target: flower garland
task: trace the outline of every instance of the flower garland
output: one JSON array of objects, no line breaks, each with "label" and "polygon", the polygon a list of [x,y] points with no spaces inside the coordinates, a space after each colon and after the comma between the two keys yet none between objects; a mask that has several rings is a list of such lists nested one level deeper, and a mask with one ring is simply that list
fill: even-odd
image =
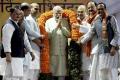
[{"label": "flower garland", "polygon": [[[41,34],[45,35],[47,37],[43,40],[42,41],[42,42],[45,46],[46,47],[41,50],[41,59],[40,57],[41,61],[40,60],[41,63],[41,73],[50,73],[50,64],[49,59],[50,61],[49,57],[50,59],[49,54],[49,46],[48,35],[46,31],[45,30],[45,22],[50,18],[53,16],[53,12],[51,11],[47,11],[49,12],[46,12],[40,15],[40,17],[38,19],[38,23],[40,30]],[[77,23],[76,13],[74,11],[70,10],[67,10],[67,9],[63,11],[63,17],[65,17],[69,19],[70,25],[74,24],[72,23]],[[78,40],[79,34],[79,30],[74,28],[74,30],[71,26],[71,38],[76,39],[77,38]]]}]

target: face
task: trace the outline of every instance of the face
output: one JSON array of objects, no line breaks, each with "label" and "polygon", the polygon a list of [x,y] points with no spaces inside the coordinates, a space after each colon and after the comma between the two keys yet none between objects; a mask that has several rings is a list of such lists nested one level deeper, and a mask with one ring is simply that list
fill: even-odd
[{"label": "face", "polygon": [[39,12],[39,5],[36,4],[32,6],[31,10],[31,14],[37,15]]},{"label": "face", "polygon": [[93,15],[96,11],[96,7],[94,2],[90,2],[90,4],[89,2],[87,6],[89,15]]},{"label": "face", "polygon": [[31,10],[31,8],[27,8],[29,9],[25,9],[24,12],[24,16],[28,16],[30,14]]},{"label": "face", "polygon": [[77,13],[77,17],[82,18],[85,16],[84,10],[80,9],[82,10],[78,10]]},{"label": "face", "polygon": [[61,17],[62,19],[62,11],[58,10],[59,11],[54,12],[54,15],[56,19],[59,19]]},{"label": "face", "polygon": [[97,7],[98,13],[99,15],[104,16],[105,12],[105,8],[103,4],[99,4]]},{"label": "face", "polygon": [[21,9],[21,12],[19,16],[19,22],[22,23],[24,19],[24,13]]},{"label": "face", "polygon": [[18,21],[20,18],[21,10],[17,9],[15,9],[15,10],[12,14],[11,12],[11,17],[14,21]]}]

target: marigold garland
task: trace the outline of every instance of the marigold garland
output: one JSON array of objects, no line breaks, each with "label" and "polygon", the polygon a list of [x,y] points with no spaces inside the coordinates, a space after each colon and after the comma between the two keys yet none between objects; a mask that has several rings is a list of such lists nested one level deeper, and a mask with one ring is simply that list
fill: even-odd
[{"label": "marigold garland", "polygon": [[[49,12],[46,12],[40,15],[40,17],[38,19],[38,23],[41,33],[42,34],[46,36],[47,37],[43,40],[42,41],[42,42],[45,46],[46,47],[41,50],[41,57],[40,55],[41,59],[40,57],[41,61],[40,60],[41,64],[40,62],[41,65],[41,73],[50,73],[50,64],[49,60],[50,62],[49,51],[49,43],[47,35],[48,37],[48,35],[46,31],[45,30],[45,24],[46,20],[47,20],[52,17],[53,14],[52,11],[47,11]],[[63,17],[65,17],[69,19],[70,25],[74,24],[72,23],[77,23],[77,20],[75,12],[71,10],[66,10],[68,9],[64,10],[63,15]],[[79,30],[71,27],[71,38],[74,39],[78,39],[79,35]]]}]

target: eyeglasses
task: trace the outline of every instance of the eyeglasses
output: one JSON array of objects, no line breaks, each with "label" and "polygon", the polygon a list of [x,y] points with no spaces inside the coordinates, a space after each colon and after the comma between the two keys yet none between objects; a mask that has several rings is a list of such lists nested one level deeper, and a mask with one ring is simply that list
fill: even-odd
[{"label": "eyeglasses", "polygon": [[34,8],[35,10],[39,10],[39,8]]}]

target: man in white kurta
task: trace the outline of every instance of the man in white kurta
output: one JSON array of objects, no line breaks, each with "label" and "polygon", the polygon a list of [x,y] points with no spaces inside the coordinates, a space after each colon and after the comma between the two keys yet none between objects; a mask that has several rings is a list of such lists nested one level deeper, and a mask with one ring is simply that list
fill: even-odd
[{"label": "man in white kurta", "polygon": [[28,77],[29,75],[30,80],[34,80],[32,79],[37,80],[38,80],[38,78],[40,70],[40,47],[42,47],[38,44],[41,44],[37,42],[40,42],[40,38],[41,39],[45,36],[41,35],[40,36],[40,32],[39,27],[36,20],[37,15],[39,12],[39,5],[36,3],[32,3],[31,6],[31,14],[30,15],[26,17],[26,20],[29,25],[29,28],[38,34],[39,34],[39,38],[37,38],[34,36],[30,37],[32,36],[28,35],[30,40],[31,45],[34,53],[35,53],[35,60],[31,62],[30,63],[29,70],[30,68],[28,75],[29,73]]},{"label": "man in white kurta", "polygon": [[68,29],[67,30],[68,25],[67,21],[62,18],[62,11],[63,9],[59,6],[55,6],[53,9],[53,17],[47,20],[45,24],[45,28],[48,33],[49,37],[50,45],[50,59],[51,71],[53,76],[58,77],[59,80],[65,80],[65,76],[67,75],[66,60],[66,53],[67,39],[69,36],[70,35]]},{"label": "man in white kurta", "polygon": [[[44,36],[40,35],[40,31],[36,21],[36,17],[39,11],[39,5],[35,3],[33,3],[30,5],[27,3],[22,3],[21,6],[21,8],[24,12],[24,20],[22,24],[24,26],[29,38],[30,42],[31,45],[35,56],[35,60],[34,61],[30,61],[31,58],[29,54],[26,55],[25,64],[25,75],[24,80],[28,79],[33,80],[33,79],[36,80],[38,79],[38,75],[40,70],[40,45],[41,47],[40,39],[44,38],[42,37]],[[30,14],[29,12],[30,10]],[[26,7],[28,8],[25,8]]]}]

